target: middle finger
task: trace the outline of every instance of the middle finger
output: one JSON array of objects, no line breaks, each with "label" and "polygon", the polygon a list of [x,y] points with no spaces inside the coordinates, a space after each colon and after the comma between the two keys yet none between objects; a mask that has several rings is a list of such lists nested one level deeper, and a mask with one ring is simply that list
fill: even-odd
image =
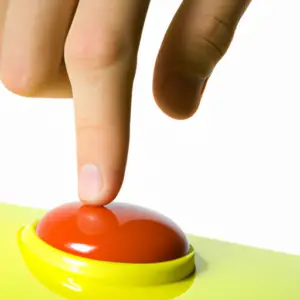
[{"label": "middle finger", "polygon": [[65,1],[57,0],[30,0],[30,6],[28,1],[20,0],[12,0],[9,3],[6,15],[6,20],[4,28],[2,53],[1,62],[2,80],[5,86],[14,93],[27,96],[33,94],[57,74],[61,65],[65,40],[74,11],[77,5],[77,0],[69,0]]}]

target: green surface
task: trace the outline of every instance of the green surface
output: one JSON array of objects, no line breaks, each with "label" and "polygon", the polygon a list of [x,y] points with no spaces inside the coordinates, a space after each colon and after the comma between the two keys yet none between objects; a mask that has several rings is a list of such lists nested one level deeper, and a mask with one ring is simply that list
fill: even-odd
[{"label": "green surface", "polygon": [[[191,236],[190,241],[198,253],[197,264],[197,275],[185,282],[167,287],[160,287],[160,296],[153,298],[152,288],[147,288],[139,291],[139,299],[170,299],[162,296],[164,289],[172,289],[174,294],[183,292],[183,285],[187,291],[175,298],[182,300],[254,300],[300,300],[300,257],[268,251]],[[63,299],[49,290],[32,277],[25,265],[19,252],[16,240],[16,234],[22,225],[30,223],[43,215],[43,211],[9,205],[0,204],[0,226],[2,240],[0,249],[1,255],[0,261],[1,263],[0,300],[8,299],[53,300]],[[98,298],[102,299],[109,299],[125,300],[131,297],[114,296],[113,289],[108,289]],[[134,297],[131,299],[138,299],[138,297]],[[98,299],[97,295],[93,299]],[[133,294],[137,291],[132,290]],[[131,292],[130,288],[127,292]]]}]

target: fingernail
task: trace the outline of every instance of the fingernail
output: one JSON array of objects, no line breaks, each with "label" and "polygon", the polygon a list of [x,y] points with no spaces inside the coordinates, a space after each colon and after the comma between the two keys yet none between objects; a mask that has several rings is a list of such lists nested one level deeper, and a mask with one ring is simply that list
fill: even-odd
[{"label": "fingernail", "polygon": [[85,164],[81,169],[79,175],[79,196],[82,201],[89,202],[95,202],[99,199],[103,185],[103,181],[101,173],[98,167],[92,164]]},{"label": "fingernail", "polygon": [[167,77],[164,87],[164,97],[166,102],[169,102],[170,107],[174,110],[174,108],[179,115],[191,115],[196,111],[198,107],[205,88],[206,87],[207,79],[202,79],[196,76],[183,74],[179,73],[175,73]]}]

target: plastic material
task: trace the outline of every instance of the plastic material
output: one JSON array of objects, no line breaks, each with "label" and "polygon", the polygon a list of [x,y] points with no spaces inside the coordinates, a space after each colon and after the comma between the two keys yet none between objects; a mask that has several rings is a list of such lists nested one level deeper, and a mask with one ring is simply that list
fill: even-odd
[{"label": "plastic material", "polygon": [[[1,280],[0,285],[0,299],[61,300],[65,299],[76,300],[90,300],[107,299],[118,300],[122,299],[139,300],[169,300],[173,299],[180,300],[259,300],[300,300],[300,256],[290,255],[203,238],[195,236],[188,236],[189,243],[193,245],[196,253],[196,273],[182,281],[155,286],[125,286],[98,284],[96,288],[91,288],[91,282],[80,285],[76,273],[70,272],[52,279],[57,285],[48,286],[40,279],[31,275],[20,254],[17,243],[16,234],[22,226],[28,224],[44,215],[44,211],[10,205],[0,204],[0,235],[3,240],[0,249]],[[44,277],[48,270],[44,270]]]},{"label": "plastic material", "polygon": [[53,247],[42,241],[36,234],[36,224],[35,223],[20,230],[18,240],[22,255],[29,269],[41,280],[48,285],[54,285],[61,276],[71,277],[72,275],[76,276],[77,285],[93,286],[97,287],[100,284],[106,284],[136,286],[147,285],[157,285],[170,283],[182,280],[192,274],[194,270],[194,251],[192,247],[187,255],[177,259],[165,262],[140,264],[121,263],[101,261],[89,259],[77,256],[64,252]]},{"label": "plastic material", "polygon": [[123,203],[113,203],[105,207],[86,206],[77,202],[64,205],[52,210],[45,215],[37,225],[37,235],[44,241],[55,248],[71,254],[97,260],[114,262],[135,263],[145,264],[146,263],[154,263],[175,260],[188,254],[189,250],[189,245],[184,233],[172,220],[158,213],[142,207]]}]

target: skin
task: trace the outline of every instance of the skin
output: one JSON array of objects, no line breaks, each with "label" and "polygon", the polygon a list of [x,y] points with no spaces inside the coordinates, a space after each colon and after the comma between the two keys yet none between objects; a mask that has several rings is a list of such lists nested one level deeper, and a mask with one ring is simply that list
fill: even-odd
[{"label": "skin", "polygon": [[[130,133],[130,118],[132,86],[135,74],[137,55],[142,31],[150,0],[67,0],[63,1],[59,0],[0,0],[0,68],[1,80],[7,89],[16,94],[28,97],[74,98],[77,145],[79,198],[84,202],[94,205],[104,205],[114,200],[122,185],[126,164]],[[189,118],[196,112],[207,81],[216,65],[227,51],[238,23],[251,1],[247,0],[183,0],[166,33],[157,57],[153,80],[153,94],[158,107],[170,117],[181,120]]]}]

